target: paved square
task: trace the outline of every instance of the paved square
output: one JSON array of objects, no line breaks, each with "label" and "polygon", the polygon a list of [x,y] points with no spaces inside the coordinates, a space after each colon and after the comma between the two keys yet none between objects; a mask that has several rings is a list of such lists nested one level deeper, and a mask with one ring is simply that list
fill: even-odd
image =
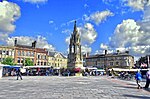
[{"label": "paved square", "polygon": [[110,78],[105,76],[101,77],[67,77],[47,76],[25,76],[24,75],[23,80],[16,80],[16,77],[3,77],[0,81],[0,99],[150,99],[150,92],[142,89],[136,89],[137,86],[135,82],[130,82],[113,79]]}]

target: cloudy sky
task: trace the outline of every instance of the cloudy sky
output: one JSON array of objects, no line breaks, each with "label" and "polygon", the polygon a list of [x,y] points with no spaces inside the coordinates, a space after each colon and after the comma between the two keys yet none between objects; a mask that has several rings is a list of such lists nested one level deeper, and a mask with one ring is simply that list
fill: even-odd
[{"label": "cloudy sky", "polygon": [[35,40],[37,41],[37,47],[46,48],[50,50],[57,51],[64,53],[66,53],[68,48],[68,41],[71,34],[73,30],[73,24],[76,19],[78,30],[81,36],[82,42],[82,52],[91,52],[91,54],[99,53],[103,53],[105,49],[110,50],[107,52],[114,52],[117,50],[124,51],[129,50],[130,54],[136,57],[144,56],[145,55],[150,54],[150,0],[0,0],[0,45],[13,45],[14,39],[18,37],[18,43],[21,44],[31,45],[31,42]]}]

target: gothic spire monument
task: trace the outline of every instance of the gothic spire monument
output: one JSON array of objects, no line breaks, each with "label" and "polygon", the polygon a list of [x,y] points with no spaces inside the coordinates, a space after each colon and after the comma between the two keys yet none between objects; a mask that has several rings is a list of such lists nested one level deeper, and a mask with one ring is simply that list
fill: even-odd
[{"label": "gothic spire monument", "polygon": [[83,66],[83,60],[82,62],[83,58],[81,52],[81,46],[80,42],[81,44],[81,39],[77,29],[76,22],[76,20],[74,24],[74,29],[72,34],[70,38],[69,50],[68,59],[67,68],[70,70],[74,70],[76,68],[80,68],[80,70]]}]

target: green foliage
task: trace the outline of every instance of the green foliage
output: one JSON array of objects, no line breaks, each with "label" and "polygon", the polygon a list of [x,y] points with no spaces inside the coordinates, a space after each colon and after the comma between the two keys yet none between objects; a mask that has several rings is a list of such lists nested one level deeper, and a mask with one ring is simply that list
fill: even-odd
[{"label": "green foliage", "polygon": [[8,57],[4,59],[2,63],[2,64],[9,65],[15,65],[13,58],[9,57]]},{"label": "green foliage", "polygon": [[30,60],[30,58],[26,58],[24,64],[22,65],[27,66],[33,66],[34,65],[33,61]]}]

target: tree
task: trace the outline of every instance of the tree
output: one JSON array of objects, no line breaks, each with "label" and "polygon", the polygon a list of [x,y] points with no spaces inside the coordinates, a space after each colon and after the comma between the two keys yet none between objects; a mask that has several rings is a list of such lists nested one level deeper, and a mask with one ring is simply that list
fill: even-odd
[{"label": "tree", "polygon": [[13,58],[9,57],[8,57],[4,59],[2,63],[2,64],[9,65],[15,65]]},{"label": "tree", "polygon": [[30,60],[30,58],[26,58],[24,63],[22,64],[25,66],[33,66],[34,65],[33,61]]}]

